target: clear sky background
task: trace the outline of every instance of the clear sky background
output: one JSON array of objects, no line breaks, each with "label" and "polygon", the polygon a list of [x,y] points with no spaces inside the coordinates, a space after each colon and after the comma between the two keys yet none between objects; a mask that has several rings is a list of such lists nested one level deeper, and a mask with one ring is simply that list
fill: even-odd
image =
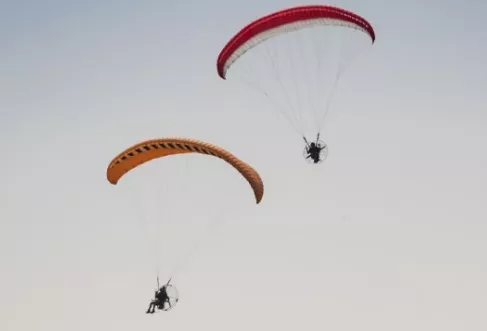
[{"label": "clear sky background", "polygon": [[[302,143],[284,121],[246,90],[216,76],[215,59],[228,38],[251,19],[299,3],[290,1],[144,1],[95,0],[77,1],[5,1],[0,2],[0,141],[2,153],[0,181],[0,329],[7,331],[27,330],[249,330],[486,331],[487,280],[487,198],[486,114],[487,94],[485,3],[452,1],[343,0],[336,4],[365,16],[375,27],[378,41],[342,79],[328,124],[329,159],[317,168],[302,161]],[[262,204],[256,207],[248,184],[221,161],[208,158],[180,158],[147,166],[116,187],[107,183],[105,170],[111,158],[128,146],[144,139],[176,135],[203,139],[228,149],[258,169],[267,187]],[[155,285],[155,265],[161,266],[161,277],[167,277],[176,261],[187,261],[174,279],[182,298],[175,310],[150,316],[144,314]],[[144,229],[134,198],[145,204],[160,232]],[[208,237],[202,233],[215,218],[221,220]],[[168,188],[158,196],[154,188],[163,181]],[[151,238],[159,238],[158,250],[150,249]],[[202,243],[192,256],[190,248],[202,238]]]}]

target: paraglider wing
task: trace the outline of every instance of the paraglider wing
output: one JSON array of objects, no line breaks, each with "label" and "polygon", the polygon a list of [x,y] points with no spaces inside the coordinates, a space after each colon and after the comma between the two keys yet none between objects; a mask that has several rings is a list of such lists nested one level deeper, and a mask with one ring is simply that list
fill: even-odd
[{"label": "paraglider wing", "polygon": [[324,5],[312,5],[295,7],[279,11],[263,17],[249,24],[237,33],[227,44],[223,49],[220,54],[217,61],[217,70],[220,77],[226,79],[226,73],[230,66],[247,51],[268,39],[279,34],[309,27],[324,25],[332,25],[353,28],[364,32],[369,35],[373,43],[375,40],[375,33],[371,25],[365,19],[358,15],[349,11],[336,7]]},{"label": "paraglider wing", "polygon": [[209,155],[220,158],[225,161],[233,167],[248,181],[254,192],[256,202],[259,203],[263,197],[264,187],[262,179],[256,170],[229,152],[219,147],[206,142],[184,138],[164,138],[160,139],[148,140],[137,144],[127,149],[115,157],[108,166],[107,173],[107,178],[110,183],[115,185],[123,175],[142,164],[157,158],[173,155],[187,153],[197,153]]}]

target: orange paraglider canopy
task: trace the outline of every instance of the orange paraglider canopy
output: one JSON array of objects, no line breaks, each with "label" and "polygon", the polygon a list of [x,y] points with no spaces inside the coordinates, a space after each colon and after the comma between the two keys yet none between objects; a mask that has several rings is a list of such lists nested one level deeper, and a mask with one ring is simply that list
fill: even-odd
[{"label": "orange paraglider canopy", "polygon": [[237,170],[249,183],[253,190],[257,204],[261,201],[264,191],[263,181],[257,171],[247,164],[229,152],[219,147],[206,142],[184,138],[160,138],[141,142],[125,150],[114,158],[110,163],[107,169],[107,178],[110,183],[115,185],[125,174],[142,164],[157,158],[178,154],[191,153],[197,153],[209,155],[220,158],[225,161]]}]

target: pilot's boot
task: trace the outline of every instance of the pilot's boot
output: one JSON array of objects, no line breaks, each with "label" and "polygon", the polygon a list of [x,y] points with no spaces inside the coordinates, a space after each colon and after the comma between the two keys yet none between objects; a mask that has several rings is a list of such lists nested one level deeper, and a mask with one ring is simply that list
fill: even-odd
[{"label": "pilot's boot", "polygon": [[152,309],[154,305],[151,303],[148,308],[146,312],[146,314],[150,314],[154,313],[153,308],[151,312],[151,307]]}]

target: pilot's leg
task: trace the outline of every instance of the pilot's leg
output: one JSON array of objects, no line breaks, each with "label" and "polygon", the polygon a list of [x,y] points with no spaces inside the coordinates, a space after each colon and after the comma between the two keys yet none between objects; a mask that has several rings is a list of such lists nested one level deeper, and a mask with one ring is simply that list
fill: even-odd
[{"label": "pilot's leg", "polygon": [[156,306],[157,307],[161,306],[160,305],[160,301],[161,300],[157,299],[153,301],[152,312],[153,313],[155,313]]}]

